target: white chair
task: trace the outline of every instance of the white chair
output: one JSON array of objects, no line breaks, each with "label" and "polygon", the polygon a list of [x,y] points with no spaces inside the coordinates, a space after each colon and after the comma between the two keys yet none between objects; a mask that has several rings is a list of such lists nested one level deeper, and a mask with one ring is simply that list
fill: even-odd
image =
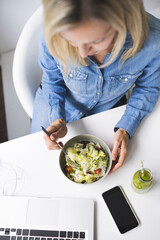
[{"label": "white chair", "polygon": [[32,118],[33,110],[33,104],[36,91],[41,81],[42,71],[38,63],[38,34],[39,28],[42,22],[43,14],[43,9],[41,5],[29,19],[25,25],[19,38],[15,51],[13,62],[13,80],[16,92],[19,99],[24,109],[29,116],[31,118]]}]

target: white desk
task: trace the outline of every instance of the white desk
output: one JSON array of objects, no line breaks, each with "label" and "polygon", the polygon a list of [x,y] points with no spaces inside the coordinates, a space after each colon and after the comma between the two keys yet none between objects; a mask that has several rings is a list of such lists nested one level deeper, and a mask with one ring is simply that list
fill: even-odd
[{"label": "white desk", "polygon": [[[42,137],[44,133],[40,132],[1,144],[0,145],[0,158],[2,162],[9,162],[17,165],[24,170],[23,175],[25,181],[20,180],[18,184],[16,195],[29,196],[40,196],[47,197],[62,196],[70,197],[74,196],[78,197],[93,198],[95,201],[95,240],[118,240],[122,239],[133,240],[137,239],[154,240],[159,240],[160,232],[159,222],[160,218],[160,144],[159,140],[160,132],[160,115],[159,100],[152,114],[144,120],[129,144],[129,153],[123,166],[118,170],[108,176],[103,180],[94,184],[86,185],[82,185],[74,183],[65,178],[61,172],[59,166],[59,151],[51,151],[47,150]],[[123,235],[120,234],[102,198],[101,193],[117,185],[121,185],[126,193],[141,222],[141,226]],[[64,143],[72,137],[79,134],[88,133],[101,138],[112,148],[113,128],[115,124],[120,118],[124,111],[124,106],[88,117],[72,123],[68,125],[68,134],[63,140]],[[131,181],[133,173],[140,167],[140,160],[144,160],[144,166],[151,169],[154,175],[155,183],[153,187],[149,192],[142,195],[135,193],[131,187]],[[0,190],[2,195],[2,188]]]}]

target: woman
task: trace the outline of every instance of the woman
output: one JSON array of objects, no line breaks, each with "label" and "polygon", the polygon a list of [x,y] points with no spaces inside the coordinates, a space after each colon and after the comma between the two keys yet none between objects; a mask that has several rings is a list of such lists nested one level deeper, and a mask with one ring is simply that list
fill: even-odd
[{"label": "woman", "polygon": [[32,124],[32,132],[41,130],[41,125],[47,128],[51,136],[43,135],[48,149],[59,149],[56,143],[57,140],[65,136],[67,132],[66,123],[103,111],[107,110],[119,105],[124,99],[125,95],[130,88],[134,87],[125,111],[122,117],[116,125],[114,129],[115,132],[113,141],[112,160],[117,160],[115,165],[112,170],[113,172],[122,165],[127,154],[127,149],[128,141],[133,135],[144,117],[151,113],[158,99],[160,90],[160,20],[145,12],[142,0],[52,0],[43,0],[44,10],[44,32],[42,27],[40,34],[39,57],[39,61],[43,71],[42,83],[36,94]]}]

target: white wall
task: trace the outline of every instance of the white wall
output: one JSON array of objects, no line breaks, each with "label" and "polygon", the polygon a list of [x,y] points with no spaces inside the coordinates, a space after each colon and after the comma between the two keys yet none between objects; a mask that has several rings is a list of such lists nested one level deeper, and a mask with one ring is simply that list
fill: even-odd
[{"label": "white wall", "polygon": [[6,116],[6,120],[8,133],[8,139],[10,140],[26,135],[30,133],[30,120],[28,116],[25,112],[20,103],[15,92],[12,77],[12,65],[13,61],[14,51],[11,51],[6,53],[2,54],[1,62],[2,66],[2,77],[3,81],[4,97]]},{"label": "white wall", "polygon": [[2,67],[2,73],[3,83],[4,97],[6,117],[7,126],[8,134],[8,139],[10,140],[19,137],[23,136],[30,133],[30,120],[28,116],[23,109],[18,99],[13,85],[12,72],[12,67],[14,52],[19,36],[27,20],[40,5],[42,0],[0,0],[0,64]]},{"label": "white wall", "polygon": [[0,53],[3,53],[14,49],[21,31],[22,31],[24,25],[27,20],[32,14],[40,5],[41,4],[41,0],[0,0]]}]

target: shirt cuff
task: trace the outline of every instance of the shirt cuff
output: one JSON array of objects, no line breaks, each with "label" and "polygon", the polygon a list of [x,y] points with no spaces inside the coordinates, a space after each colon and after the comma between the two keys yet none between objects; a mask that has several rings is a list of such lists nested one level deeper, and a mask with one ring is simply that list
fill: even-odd
[{"label": "shirt cuff", "polygon": [[49,118],[50,124],[52,123],[57,119],[62,119],[66,121],[65,112],[64,108],[62,108],[64,107],[59,105],[61,104],[57,104],[55,105],[53,106],[55,107],[51,107],[49,113]]},{"label": "shirt cuff", "polygon": [[114,128],[115,133],[119,128],[125,129],[123,130],[127,131],[130,136],[131,139],[132,137],[136,131],[140,123],[140,120],[139,120],[132,116],[129,116],[123,115],[119,122],[118,122]]}]

